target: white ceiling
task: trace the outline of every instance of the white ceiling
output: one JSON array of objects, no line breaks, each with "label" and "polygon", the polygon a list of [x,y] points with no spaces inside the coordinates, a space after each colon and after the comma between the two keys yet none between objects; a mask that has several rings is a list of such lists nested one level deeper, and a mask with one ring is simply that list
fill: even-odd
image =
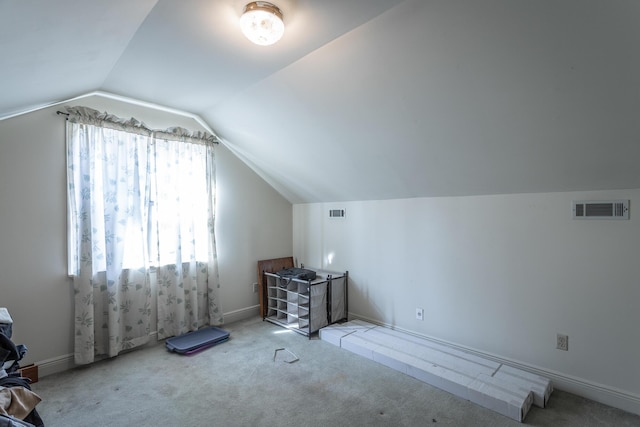
[{"label": "white ceiling", "polygon": [[284,11],[286,31],[282,41],[270,47],[254,46],[243,37],[237,23],[246,0],[0,0],[0,117],[96,91],[103,91],[198,114],[212,127],[230,149],[293,203],[440,196],[640,188],[640,0],[272,0]]}]

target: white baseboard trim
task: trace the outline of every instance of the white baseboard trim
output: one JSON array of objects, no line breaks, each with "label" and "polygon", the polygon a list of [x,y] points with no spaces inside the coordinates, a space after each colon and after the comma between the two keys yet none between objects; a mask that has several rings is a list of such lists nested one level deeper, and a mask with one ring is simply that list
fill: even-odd
[{"label": "white baseboard trim", "polygon": [[[39,377],[43,377],[65,371],[76,367],[74,360],[74,354],[72,353],[36,362],[35,363],[38,367],[38,371]],[[260,305],[255,305],[223,314],[225,324],[231,323],[253,317],[259,316]],[[157,331],[154,331],[149,334],[149,343],[136,348],[148,347],[157,345],[163,341],[157,341]],[[136,351],[134,349],[130,351]]]},{"label": "white baseboard trim", "polygon": [[395,326],[364,316],[354,313],[348,313],[349,320],[360,319],[374,324],[392,329],[468,352],[491,360],[545,377],[552,381],[554,388],[565,391],[629,412],[640,415],[640,395],[566,374],[517,361],[450,342]]},{"label": "white baseboard trim", "polygon": [[35,363],[38,367],[38,375],[40,378],[43,377],[71,369],[75,367],[74,360],[74,354],[72,353],[37,362]]},{"label": "white baseboard trim", "polygon": [[256,305],[248,307],[226,313],[223,314],[224,324],[229,324],[238,321],[254,317],[258,317],[260,314],[260,305]]},{"label": "white baseboard trim", "polygon": [[[43,377],[65,371],[77,367],[74,361],[74,353],[43,360],[35,363],[38,367],[39,377]],[[157,345],[161,342],[157,340],[157,331],[149,332],[149,341],[145,344],[130,350],[125,350],[120,353],[121,354],[141,348],[149,347]],[[99,356],[95,361],[102,360]]]}]

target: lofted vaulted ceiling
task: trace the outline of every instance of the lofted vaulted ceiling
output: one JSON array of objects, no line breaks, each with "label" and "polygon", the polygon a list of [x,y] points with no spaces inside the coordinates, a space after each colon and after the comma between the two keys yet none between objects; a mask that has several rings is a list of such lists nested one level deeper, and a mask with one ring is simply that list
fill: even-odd
[{"label": "lofted vaulted ceiling", "polygon": [[627,0],[273,0],[283,11],[286,30],[282,41],[270,47],[253,46],[239,31],[238,19],[247,0],[0,0],[0,118],[98,90],[190,112],[204,119],[232,151],[293,203],[464,195],[640,188],[640,1]]}]

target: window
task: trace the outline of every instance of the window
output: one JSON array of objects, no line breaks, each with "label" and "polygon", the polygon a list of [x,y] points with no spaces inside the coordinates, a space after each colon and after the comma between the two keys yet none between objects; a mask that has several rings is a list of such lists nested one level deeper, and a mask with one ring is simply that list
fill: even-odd
[{"label": "window", "polygon": [[[209,194],[212,183],[208,171],[208,159],[211,148],[205,144],[164,139],[86,124],[78,124],[69,145],[71,174],[69,183],[70,219],[69,271],[72,275],[79,270],[81,261],[88,262],[89,255],[94,268],[103,271],[114,262],[129,270],[195,261],[206,262],[209,258],[209,241],[206,237],[209,231],[213,194]],[[92,242],[90,250],[82,242]]]},{"label": "window", "polygon": [[[217,295],[219,286],[214,231],[215,170],[213,136],[206,134],[192,134],[177,128],[154,132],[133,119],[126,121],[82,107],[67,108],[70,114],[67,124],[67,171],[69,272],[73,276],[75,301],[75,361],[80,364],[92,362],[97,354],[117,355],[120,351],[147,343],[151,330],[156,330],[158,340],[178,335],[209,324],[219,324],[223,321]],[[157,325],[151,326],[152,306],[156,309]]]}]

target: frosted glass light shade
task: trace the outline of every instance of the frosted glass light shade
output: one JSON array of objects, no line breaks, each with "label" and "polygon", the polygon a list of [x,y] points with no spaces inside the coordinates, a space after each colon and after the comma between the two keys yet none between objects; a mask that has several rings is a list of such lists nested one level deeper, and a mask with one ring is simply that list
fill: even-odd
[{"label": "frosted glass light shade", "polygon": [[240,20],[240,25],[243,33],[249,40],[258,45],[266,46],[276,43],[282,36],[284,32],[284,24],[282,18],[282,14],[279,8],[269,2],[256,1],[246,5]]}]

